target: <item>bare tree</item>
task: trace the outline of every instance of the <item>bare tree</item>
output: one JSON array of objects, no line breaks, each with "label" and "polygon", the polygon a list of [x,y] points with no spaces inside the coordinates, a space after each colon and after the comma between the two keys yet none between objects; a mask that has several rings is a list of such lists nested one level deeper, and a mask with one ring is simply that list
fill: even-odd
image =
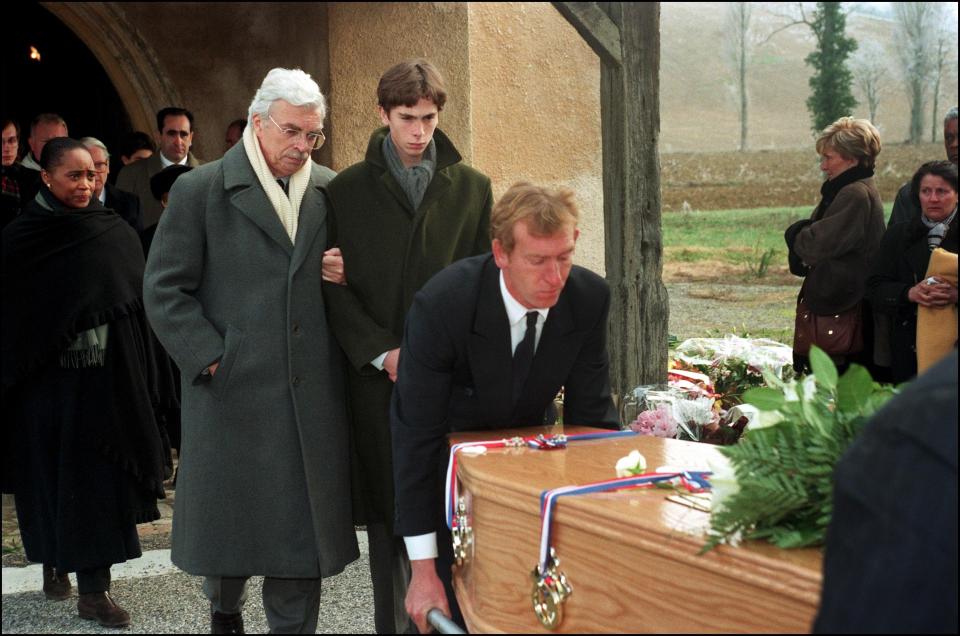
[{"label": "bare tree", "polygon": [[868,107],[870,121],[876,124],[876,120],[881,98],[886,91],[889,74],[888,55],[884,47],[876,41],[869,40],[862,43],[851,59],[851,69],[854,79],[854,83]]},{"label": "bare tree", "polygon": [[[931,142],[936,142],[941,123],[940,121],[939,102],[942,80],[946,71],[952,66],[953,58],[956,53],[956,43],[954,35],[946,26],[943,19],[938,25],[935,48],[933,52],[933,65],[932,72],[933,78],[931,120]],[[945,15],[941,14],[945,20]]]},{"label": "bare tree", "polygon": [[726,5],[726,13],[724,29],[724,39],[726,58],[734,74],[739,107],[740,129],[739,151],[746,151],[748,147],[748,107],[747,72],[751,56],[752,40],[751,28],[752,8],[749,2],[731,2]]},{"label": "bare tree", "polygon": [[931,80],[934,74],[935,64],[936,38],[943,12],[943,4],[936,2],[897,2],[892,5],[896,22],[896,38],[898,55],[901,67],[901,72],[906,85],[908,100],[910,106],[909,143],[918,143],[922,141],[924,118],[924,111]]}]

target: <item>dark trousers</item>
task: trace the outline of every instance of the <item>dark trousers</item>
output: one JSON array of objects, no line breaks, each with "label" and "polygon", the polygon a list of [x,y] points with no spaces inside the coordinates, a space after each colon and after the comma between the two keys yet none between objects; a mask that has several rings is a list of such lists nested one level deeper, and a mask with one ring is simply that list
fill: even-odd
[{"label": "dark trousers", "polygon": [[110,565],[104,567],[78,570],[76,573],[78,592],[80,594],[96,593],[109,591],[111,582],[111,576]]},{"label": "dark trousers", "polygon": [[367,531],[370,571],[374,595],[374,611],[375,629],[378,634],[404,633],[416,633],[416,629],[405,609],[405,598],[410,578],[410,567],[402,539],[393,535],[384,523],[372,523],[367,525]]},{"label": "dark trousers", "polygon": [[[321,579],[285,579],[265,577],[262,590],[263,602],[268,625],[271,633],[315,633],[317,629],[321,591]],[[221,613],[232,614],[240,613],[247,598],[247,577],[215,577],[209,576],[204,578],[203,591],[210,601],[213,610]]]}]

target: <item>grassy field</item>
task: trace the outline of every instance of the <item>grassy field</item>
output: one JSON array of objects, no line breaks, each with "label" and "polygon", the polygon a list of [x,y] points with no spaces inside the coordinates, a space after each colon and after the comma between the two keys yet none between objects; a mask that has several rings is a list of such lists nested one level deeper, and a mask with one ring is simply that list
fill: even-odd
[{"label": "grassy field", "polygon": [[788,272],[787,252],[783,237],[784,229],[797,220],[808,217],[811,211],[807,206],[668,213],[663,215],[664,279],[670,298],[670,333],[681,339],[696,337],[720,337],[730,333],[742,336],[767,337],[789,344],[792,340],[795,300],[802,280]]},{"label": "grassy field", "polygon": [[[809,149],[745,152],[666,153],[661,158],[662,167],[664,279],[671,301],[670,333],[682,338],[733,334],[772,338],[787,343],[792,341],[795,301],[802,280],[788,273],[784,230],[796,220],[809,217],[818,200],[823,179],[812,144]],[[888,215],[896,192],[922,162],[945,156],[942,144],[885,144],[878,158],[875,179]]]}]

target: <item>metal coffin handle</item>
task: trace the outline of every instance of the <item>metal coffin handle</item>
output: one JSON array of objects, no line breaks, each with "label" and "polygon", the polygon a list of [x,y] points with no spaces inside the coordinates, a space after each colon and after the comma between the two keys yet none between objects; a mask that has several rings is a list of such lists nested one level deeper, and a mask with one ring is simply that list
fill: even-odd
[{"label": "metal coffin handle", "polygon": [[427,616],[427,622],[436,629],[438,633],[445,634],[465,634],[466,632],[438,609],[435,608],[428,611]]}]

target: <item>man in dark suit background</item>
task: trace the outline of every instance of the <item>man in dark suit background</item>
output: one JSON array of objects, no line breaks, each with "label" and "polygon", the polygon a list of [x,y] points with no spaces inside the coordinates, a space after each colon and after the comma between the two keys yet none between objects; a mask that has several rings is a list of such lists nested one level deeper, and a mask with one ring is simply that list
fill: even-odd
[{"label": "man in dark suit background", "polygon": [[407,317],[391,411],[397,517],[394,531],[405,539],[411,562],[412,576],[405,606],[421,633],[427,631],[425,613],[434,606],[463,622],[450,585],[452,552],[443,514],[443,480],[448,456],[447,433],[550,424],[554,418],[552,402],[561,386],[565,389],[564,423],[618,428],[618,419],[610,396],[609,367],[606,343],[609,291],[605,280],[590,271],[573,265],[578,213],[570,190],[555,192],[521,182],[506,192],[491,212],[492,255],[475,256],[456,262],[432,278],[417,295]]},{"label": "man in dark suit background", "polygon": [[85,137],[79,140],[90,153],[94,161],[95,177],[95,190],[93,195],[101,204],[117,213],[139,234],[143,229],[140,201],[136,195],[118,188],[107,182],[110,172],[110,154],[105,144],[94,137]]},{"label": "man in dark suit background", "polygon": [[177,107],[166,107],[157,112],[157,134],[158,151],[147,158],[127,164],[119,173],[117,184],[118,188],[137,195],[140,201],[144,228],[148,228],[157,223],[162,212],[161,206],[152,195],[150,187],[150,178],[168,166],[177,164],[196,167],[201,164],[190,151],[194,135],[194,116],[189,110]]}]

